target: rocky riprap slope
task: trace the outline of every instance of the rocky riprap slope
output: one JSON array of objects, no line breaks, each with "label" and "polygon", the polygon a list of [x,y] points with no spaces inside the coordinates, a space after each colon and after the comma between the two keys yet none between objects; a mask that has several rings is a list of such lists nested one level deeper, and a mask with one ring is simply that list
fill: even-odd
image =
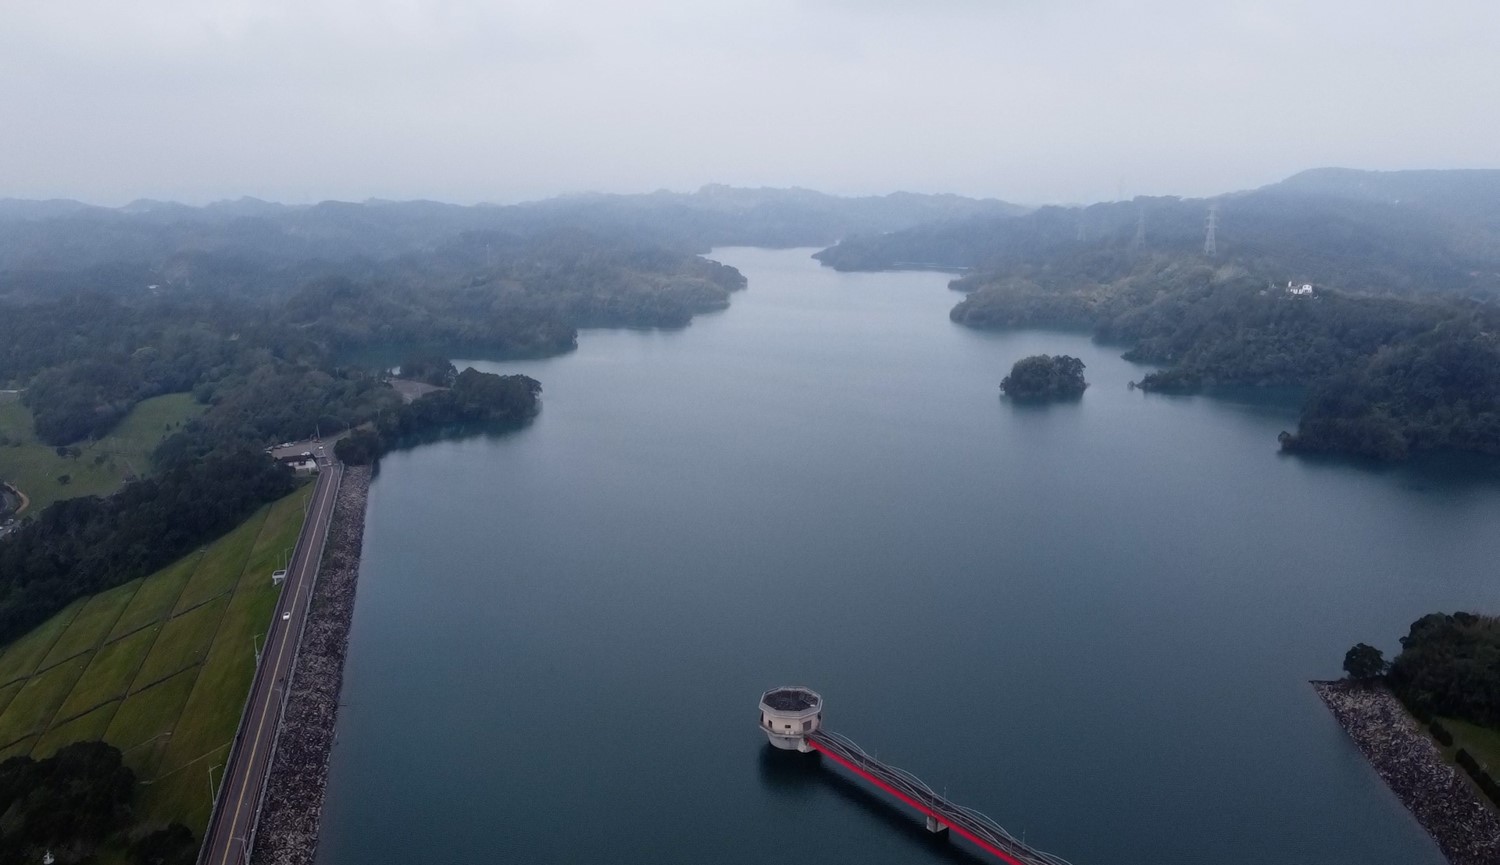
[{"label": "rocky riprap slope", "polygon": [[1452,865],[1500,865],[1500,818],[1483,804],[1477,791],[1456,768],[1445,762],[1433,741],[1417,727],[1398,699],[1383,686],[1336,682],[1313,682],[1314,688],[1378,773],[1435,840]]},{"label": "rocky riprap slope", "polygon": [[370,467],[350,467],[343,476],[321,568],[292,679],[290,696],[277,744],[255,840],[252,863],[258,865],[313,865],[316,849],[350,625],[352,621],[368,491],[371,475]]}]

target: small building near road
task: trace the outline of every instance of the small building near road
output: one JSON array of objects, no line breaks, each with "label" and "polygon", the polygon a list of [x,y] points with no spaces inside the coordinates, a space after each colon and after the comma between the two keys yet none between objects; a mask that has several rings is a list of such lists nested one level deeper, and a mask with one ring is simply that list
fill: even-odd
[{"label": "small building near road", "polygon": [[278,457],[277,462],[291,468],[296,474],[308,474],[315,473],[318,469],[317,461],[309,451],[301,454]]}]

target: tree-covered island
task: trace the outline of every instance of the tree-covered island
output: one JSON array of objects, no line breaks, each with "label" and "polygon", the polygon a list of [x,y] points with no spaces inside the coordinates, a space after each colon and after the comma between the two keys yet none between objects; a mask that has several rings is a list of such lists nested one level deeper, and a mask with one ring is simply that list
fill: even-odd
[{"label": "tree-covered island", "polygon": [[1023,358],[1014,364],[1009,375],[1002,380],[1000,388],[1007,396],[1021,400],[1075,399],[1081,396],[1087,386],[1083,373],[1085,366],[1080,359],[1066,355],[1053,356],[1042,354]]}]

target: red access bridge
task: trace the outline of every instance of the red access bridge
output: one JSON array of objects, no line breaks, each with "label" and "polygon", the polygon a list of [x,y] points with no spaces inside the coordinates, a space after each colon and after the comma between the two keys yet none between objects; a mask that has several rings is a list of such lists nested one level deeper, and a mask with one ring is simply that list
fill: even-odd
[{"label": "red access bridge", "polygon": [[951,830],[986,852],[1011,865],[1071,865],[1065,859],[1033,848],[1013,836],[995,821],[979,811],[951,802],[910,773],[874,758],[846,737],[820,727],[803,735],[807,750],[825,755],[835,763],[925,816],[928,830],[935,832]]}]

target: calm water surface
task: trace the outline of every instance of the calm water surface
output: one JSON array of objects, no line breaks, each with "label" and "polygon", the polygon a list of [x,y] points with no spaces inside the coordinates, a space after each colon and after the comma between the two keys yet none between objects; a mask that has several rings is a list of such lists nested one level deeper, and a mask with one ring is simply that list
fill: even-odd
[{"label": "calm water surface", "polygon": [[[430,445],[388,456],[372,489],[360,586],[323,833],[321,863],[764,863],[768,857],[819,863],[980,862],[927,836],[915,820],[803,756],[770,753],[756,727],[756,697],[769,685],[806,682],[825,694],[827,724],[1077,865],[1442,862],[1438,853],[1331,720],[1305,681],[1338,675],[1344,649],[1362,639],[1391,650],[1410,622],[1428,611],[1500,606],[1500,488],[1465,468],[1386,471],[1279,457],[1275,434],[1296,421],[1288,407],[1146,395],[1125,386],[1144,372],[1082,336],[1035,332],[985,334],[951,325],[944,274],[835,274],[795,251],[721,250],[750,280],[731,308],[678,332],[586,331],[569,357],[482,368],[529,373],[544,382],[544,413],[520,433]],[[1000,400],[996,384],[1016,358],[1043,351],[1082,356],[1092,385],[1079,403],[1027,409]]]}]

